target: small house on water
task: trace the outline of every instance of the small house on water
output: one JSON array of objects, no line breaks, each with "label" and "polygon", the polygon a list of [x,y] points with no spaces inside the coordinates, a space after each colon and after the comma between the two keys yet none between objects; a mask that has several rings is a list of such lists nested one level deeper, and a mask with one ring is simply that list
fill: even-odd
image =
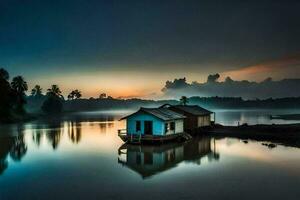
[{"label": "small house on water", "polygon": [[134,113],[122,118],[121,120],[126,120],[126,130],[119,130],[119,137],[124,141],[138,142],[151,141],[159,141],[163,142],[164,141],[177,139],[181,137],[190,137],[184,133],[184,122],[185,116],[179,113],[173,111],[167,108],[141,108],[136,112]]}]

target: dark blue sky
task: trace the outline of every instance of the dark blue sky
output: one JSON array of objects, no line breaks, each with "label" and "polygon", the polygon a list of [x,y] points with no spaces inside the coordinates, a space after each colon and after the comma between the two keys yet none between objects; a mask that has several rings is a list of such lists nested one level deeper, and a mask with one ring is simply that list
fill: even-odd
[{"label": "dark blue sky", "polygon": [[[277,60],[292,55],[298,55],[300,48],[300,1],[255,0],[249,1],[201,1],[183,0],[175,1],[153,0],[121,1],[63,0],[59,1],[35,0],[0,0],[0,66],[4,67],[12,74],[23,74],[29,81],[46,85],[45,79],[49,79],[49,84],[57,79],[58,83],[63,83],[62,77],[72,79],[80,79],[83,74],[87,76],[97,74],[104,79],[109,77],[113,80],[121,74],[127,74],[130,80],[150,73],[164,74],[164,76],[156,76],[152,78],[160,84],[164,82],[163,78],[175,78],[179,76],[186,76],[194,79],[198,76],[200,81],[209,73],[219,72],[224,73],[269,61]],[[73,86],[73,81],[66,83]]]}]

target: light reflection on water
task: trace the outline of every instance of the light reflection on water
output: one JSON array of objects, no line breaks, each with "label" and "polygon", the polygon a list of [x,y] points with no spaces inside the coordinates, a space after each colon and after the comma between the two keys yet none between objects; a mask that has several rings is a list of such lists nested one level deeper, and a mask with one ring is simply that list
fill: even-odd
[{"label": "light reflection on water", "polygon": [[45,120],[18,125],[0,126],[0,199],[97,199],[101,198],[110,199],[154,199],[196,199],[200,198],[209,199],[284,199],[297,199],[300,194],[299,188],[300,180],[300,149],[281,146],[271,149],[263,145],[259,142],[251,141],[246,142],[228,138],[198,138],[185,143],[171,143],[158,146],[151,146],[125,145],[117,136],[117,130],[125,126],[124,121],[118,121],[121,115],[117,114],[110,115],[93,113],[92,115],[86,113],[82,114],[73,114],[57,119]]},{"label": "light reflection on water", "polygon": [[288,120],[274,119],[270,119],[271,114],[272,115],[293,114],[299,114],[300,110],[294,109],[267,109],[263,110],[214,110],[215,113],[216,111],[216,122],[221,124],[224,125],[233,125],[235,126],[239,124],[243,124],[246,123],[250,125],[259,124],[285,124],[296,123],[300,123],[300,120]]}]

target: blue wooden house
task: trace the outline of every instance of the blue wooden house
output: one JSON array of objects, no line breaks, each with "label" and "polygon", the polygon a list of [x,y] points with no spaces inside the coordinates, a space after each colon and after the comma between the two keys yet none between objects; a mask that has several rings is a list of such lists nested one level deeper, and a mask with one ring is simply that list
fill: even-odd
[{"label": "blue wooden house", "polygon": [[138,142],[147,141],[161,141],[172,140],[176,139],[185,135],[184,130],[184,120],[185,116],[182,115],[167,108],[141,108],[136,112],[134,113],[122,118],[121,120],[126,120],[126,130],[119,130],[119,137],[124,141]]}]

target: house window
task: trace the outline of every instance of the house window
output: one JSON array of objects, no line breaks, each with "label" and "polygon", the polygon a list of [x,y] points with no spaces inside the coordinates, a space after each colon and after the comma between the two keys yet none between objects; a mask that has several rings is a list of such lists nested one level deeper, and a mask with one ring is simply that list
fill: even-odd
[{"label": "house window", "polygon": [[141,130],[141,121],[136,121],[136,132],[142,131]]},{"label": "house window", "polygon": [[168,123],[165,123],[165,133],[169,132],[168,131]]},{"label": "house window", "polygon": [[175,130],[175,122],[170,122],[170,130],[173,131]]}]

